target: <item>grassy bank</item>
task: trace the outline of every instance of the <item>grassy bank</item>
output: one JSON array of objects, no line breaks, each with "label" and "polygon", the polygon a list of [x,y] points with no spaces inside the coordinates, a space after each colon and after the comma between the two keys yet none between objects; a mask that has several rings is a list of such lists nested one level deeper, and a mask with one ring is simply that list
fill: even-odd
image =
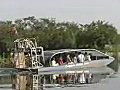
[{"label": "grassy bank", "polygon": [[13,66],[13,64],[10,58],[10,57],[5,58],[0,56],[0,68],[12,68]]}]

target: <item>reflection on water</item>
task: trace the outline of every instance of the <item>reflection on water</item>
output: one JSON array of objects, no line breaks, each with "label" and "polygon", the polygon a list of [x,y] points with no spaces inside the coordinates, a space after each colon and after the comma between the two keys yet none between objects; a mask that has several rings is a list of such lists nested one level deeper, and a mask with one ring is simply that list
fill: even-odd
[{"label": "reflection on water", "polygon": [[37,75],[27,74],[15,74],[17,75],[13,75],[12,78],[12,88],[16,90],[43,90],[44,81],[44,77],[40,75],[36,74]]},{"label": "reflection on water", "polygon": [[[93,84],[99,83],[102,79],[104,79],[114,73],[114,71],[110,68],[106,67],[102,67],[100,68],[90,68],[82,69],[78,69],[71,71],[62,71],[46,72],[42,72],[38,74],[32,74],[28,72],[8,73],[4,69],[1,74],[1,71],[0,74],[0,90],[3,90],[7,88],[8,90],[12,89],[13,90],[43,90],[47,89],[48,90],[49,88],[62,87],[80,87],[84,85]],[[2,74],[5,71],[6,73]]]}]

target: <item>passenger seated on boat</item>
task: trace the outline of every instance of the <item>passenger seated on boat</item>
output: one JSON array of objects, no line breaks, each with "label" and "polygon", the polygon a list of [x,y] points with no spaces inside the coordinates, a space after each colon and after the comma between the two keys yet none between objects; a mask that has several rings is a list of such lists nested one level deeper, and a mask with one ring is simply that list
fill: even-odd
[{"label": "passenger seated on boat", "polygon": [[61,55],[58,60],[57,59],[57,63],[60,65],[63,64],[63,59]]},{"label": "passenger seated on boat", "polygon": [[85,61],[91,61],[91,53],[87,54],[87,53],[86,51],[84,55],[85,57]]},{"label": "passenger seated on boat", "polygon": [[83,55],[80,51],[78,57],[78,62],[81,63],[83,63],[85,60],[84,53]]},{"label": "passenger seated on boat", "polygon": [[87,57],[89,62],[90,60],[91,62],[91,53],[89,53]]},{"label": "passenger seated on boat", "polygon": [[77,62],[77,54],[74,54],[73,61],[75,65]]},{"label": "passenger seated on boat", "polygon": [[88,56],[87,52],[86,51],[84,54],[85,60],[86,62],[88,59],[87,55]]},{"label": "passenger seated on boat", "polygon": [[69,54],[67,56],[67,64],[73,63],[71,58]]},{"label": "passenger seated on boat", "polygon": [[57,64],[54,58],[52,61],[52,66],[58,66],[58,62]]}]

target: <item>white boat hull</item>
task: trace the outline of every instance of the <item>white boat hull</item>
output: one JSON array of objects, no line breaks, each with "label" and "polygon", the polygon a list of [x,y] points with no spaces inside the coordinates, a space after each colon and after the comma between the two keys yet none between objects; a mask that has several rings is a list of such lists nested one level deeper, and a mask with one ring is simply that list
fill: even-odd
[{"label": "white boat hull", "polygon": [[87,61],[83,63],[72,64],[62,65],[58,66],[48,67],[39,68],[38,71],[38,72],[49,71],[63,70],[70,70],[71,68],[75,69],[76,68],[86,68],[95,67],[99,67],[106,66],[111,63],[114,59],[112,58],[113,59],[108,59],[94,60],[89,62]]},{"label": "white boat hull", "polygon": [[68,74],[71,73],[69,74],[74,73],[72,74],[77,73],[90,73],[95,74],[108,73],[112,73],[110,74],[114,73],[114,70],[106,66],[103,66],[103,67],[89,68],[80,68],[67,70],[55,71],[39,72],[38,74],[41,75],[45,74],[45,75],[49,74],[47,75],[52,74]]}]

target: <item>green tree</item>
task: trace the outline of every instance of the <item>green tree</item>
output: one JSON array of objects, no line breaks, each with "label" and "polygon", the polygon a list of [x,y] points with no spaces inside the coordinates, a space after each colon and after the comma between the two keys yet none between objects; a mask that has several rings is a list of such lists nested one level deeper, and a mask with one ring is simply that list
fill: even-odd
[{"label": "green tree", "polygon": [[110,24],[107,22],[97,20],[99,21],[95,22],[94,21],[90,24],[89,25],[87,24],[82,27],[83,31],[82,35],[81,36],[80,34],[78,40],[79,38],[83,39],[81,40],[83,45],[91,48],[98,48],[96,49],[100,48],[102,49],[104,48],[106,44],[111,45],[115,43],[117,34],[117,31],[115,27],[112,27],[114,26]]}]

